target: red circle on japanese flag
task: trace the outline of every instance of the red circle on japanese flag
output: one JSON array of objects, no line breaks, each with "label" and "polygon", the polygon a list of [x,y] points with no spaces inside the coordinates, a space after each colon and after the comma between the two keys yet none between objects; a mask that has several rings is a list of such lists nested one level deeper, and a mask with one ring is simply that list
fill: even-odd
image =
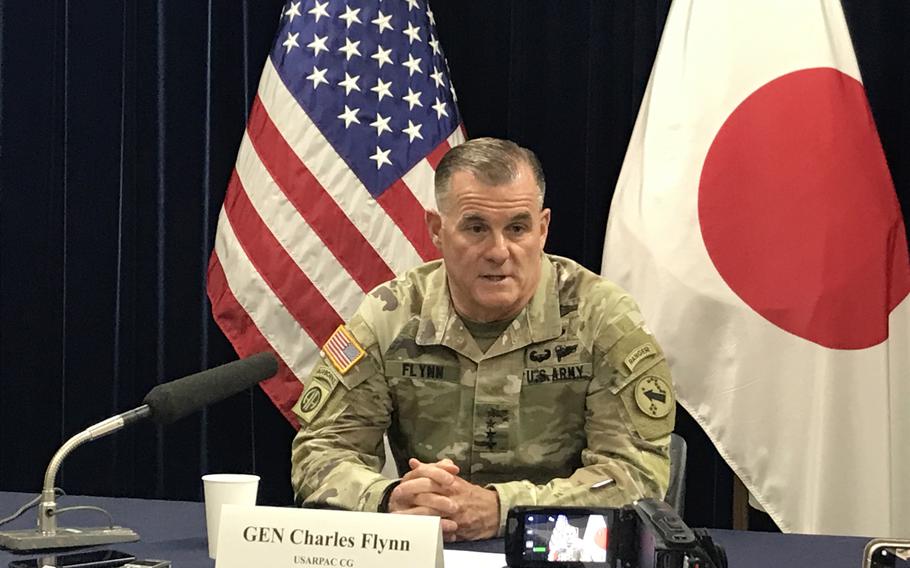
[{"label": "red circle on japanese flag", "polygon": [[712,143],[703,166],[698,195],[699,222],[707,252],[724,281],[750,307],[773,324],[793,334],[828,348],[859,349],[879,344],[888,337],[888,314],[910,290],[906,237],[898,203],[863,88],[860,82],[832,68],[817,68],[793,72],[769,82],[747,97],[726,120]]}]

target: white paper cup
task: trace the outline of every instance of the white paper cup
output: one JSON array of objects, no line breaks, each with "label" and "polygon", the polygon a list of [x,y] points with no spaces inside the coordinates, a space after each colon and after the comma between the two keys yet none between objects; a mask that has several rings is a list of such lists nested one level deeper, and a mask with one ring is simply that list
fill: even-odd
[{"label": "white paper cup", "polygon": [[260,477],[256,475],[244,474],[209,474],[203,476],[205,507],[209,558],[216,559],[217,542],[220,520],[221,506],[225,504],[248,505],[255,505]]}]

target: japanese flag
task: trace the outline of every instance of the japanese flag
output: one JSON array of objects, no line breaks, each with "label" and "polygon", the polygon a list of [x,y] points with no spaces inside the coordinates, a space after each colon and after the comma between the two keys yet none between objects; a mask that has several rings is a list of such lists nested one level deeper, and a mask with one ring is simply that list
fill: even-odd
[{"label": "japanese flag", "polygon": [[905,227],[865,94],[840,3],[822,0],[674,0],[613,199],[605,241],[603,274],[626,288],[640,302],[646,318],[669,357],[680,400],[760,504],[785,532],[910,537],[910,270]]}]

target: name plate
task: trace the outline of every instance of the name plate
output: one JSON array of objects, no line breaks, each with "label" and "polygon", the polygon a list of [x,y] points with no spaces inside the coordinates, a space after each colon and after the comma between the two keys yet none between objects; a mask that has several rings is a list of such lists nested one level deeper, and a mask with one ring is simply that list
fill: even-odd
[{"label": "name plate", "polygon": [[226,505],[222,507],[217,544],[216,568],[292,568],[328,567],[345,568],[400,568],[404,566],[443,568],[442,535],[439,517],[339,511],[332,510]]}]

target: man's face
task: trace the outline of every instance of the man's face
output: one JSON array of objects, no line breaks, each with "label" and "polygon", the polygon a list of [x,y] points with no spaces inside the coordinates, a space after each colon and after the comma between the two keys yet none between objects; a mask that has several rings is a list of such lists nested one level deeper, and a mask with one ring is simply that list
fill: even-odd
[{"label": "man's face", "polygon": [[539,193],[531,168],[523,163],[515,180],[499,186],[491,186],[481,183],[470,172],[456,171],[452,178],[444,209],[438,213],[430,211],[427,215],[429,229],[443,256],[451,296],[457,311],[466,318],[481,322],[501,320],[516,316],[531,299],[539,282],[541,257],[547,235],[550,213],[548,209],[540,210]]}]

